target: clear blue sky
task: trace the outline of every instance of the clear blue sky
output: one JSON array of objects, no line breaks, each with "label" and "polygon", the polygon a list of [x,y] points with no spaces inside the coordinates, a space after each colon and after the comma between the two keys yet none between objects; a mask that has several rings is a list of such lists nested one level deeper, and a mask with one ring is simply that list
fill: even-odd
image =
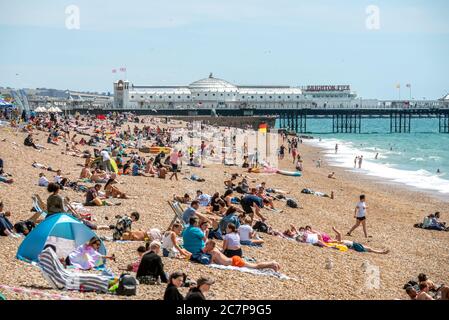
[{"label": "clear blue sky", "polygon": [[[122,74],[110,72],[114,68],[126,67],[128,80],[136,84],[186,84],[207,76],[211,71],[217,77],[239,84],[269,84],[292,85],[327,84],[350,84],[359,95],[365,98],[397,98],[396,83],[402,83],[402,97],[409,97],[405,83],[411,83],[414,97],[439,98],[449,92],[449,2],[444,0],[315,0],[311,1],[289,0],[191,0],[147,1],[30,0],[8,1],[0,0],[0,86],[21,87],[47,87],[63,89],[98,91],[112,91],[112,81]],[[80,30],[67,30],[65,8],[72,3],[80,8]],[[380,10],[380,30],[366,29],[366,7],[375,4]]]}]

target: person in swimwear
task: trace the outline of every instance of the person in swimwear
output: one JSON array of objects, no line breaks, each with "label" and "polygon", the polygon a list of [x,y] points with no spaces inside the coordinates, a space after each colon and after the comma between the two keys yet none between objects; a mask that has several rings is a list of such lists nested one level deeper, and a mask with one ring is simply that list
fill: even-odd
[{"label": "person in swimwear", "polygon": [[251,263],[247,262],[238,256],[234,256],[231,258],[227,257],[216,248],[216,244],[214,240],[208,240],[203,250],[204,253],[209,253],[212,257],[212,262],[217,264],[226,266],[243,267],[254,269],[271,269],[277,272],[280,270],[280,265],[275,261],[265,262]]}]

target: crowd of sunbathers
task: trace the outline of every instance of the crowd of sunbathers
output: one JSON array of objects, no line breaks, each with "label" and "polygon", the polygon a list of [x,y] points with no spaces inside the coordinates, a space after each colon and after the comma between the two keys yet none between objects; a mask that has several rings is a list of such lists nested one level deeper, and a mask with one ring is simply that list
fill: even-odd
[{"label": "crowd of sunbathers", "polygon": [[[378,249],[343,238],[340,231],[333,227],[334,238],[324,232],[315,230],[311,226],[297,227],[293,225],[283,231],[274,230],[269,224],[266,213],[280,213],[279,204],[291,199],[287,198],[289,192],[268,185],[264,182],[251,188],[254,178],[230,173],[224,182],[224,192],[209,195],[198,189],[194,198],[187,193],[181,196],[174,195],[172,200],[187,206],[178,218],[163,232],[153,228],[147,231],[133,229],[132,224],[141,218],[138,212],[116,217],[116,223],[109,225],[97,225],[90,215],[84,215],[71,205],[69,198],[60,196],[60,190],[69,187],[85,193],[84,206],[121,205],[110,198],[127,199],[132,197],[119,187],[119,176],[124,175],[166,178],[168,171],[177,181],[183,156],[182,151],[173,147],[178,140],[172,140],[171,131],[148,125],[120,130],[124,117],[119,115],[111,121],[112,125],[108,126],[92,118],[79,116],[73,120],[58,121],[39,117],[29,120],[36,129],[48,132],[47,143],[55,145],[65,142],[65,154],[86,159],[78,179],[71,179],[64,176],[61,171],[34,161],[32,167],[56,173],[51,183],[43,171],[39,173],[38,186],[46,187],[50,195],[45,204],[38,198],[47,218],[57,213],[68,212],[94,230],[111,230],[113,241],[145,241],[147,245],[138,247],[136,261],[126,266],[126,270],[136,272],[139,283],[169,282],[164,299],[184,299],[177,289],[184,285],[192,287],[188,295],[200,299],[214,281],[202,278],[194,285],[186,280],[186,275],[176,271],[169,276],[165,271],[160,254],[164,257],[188,259],[193,262],[204,264],[216,264],[241,268],[268,269],[278,272],[281,268],[277,261],[256,261],[244,255],[245,246],[262,247],[264,243],[261,233],[308,244],[342,250],[352,249],[358,252],[367,252],[386,254],[388,250]],[[115,261],[115,255],[103,256],[98,251],[102,243],[99,238],[92,238],[89,242],[80,246],[60,262],[64,265],[86,270],[94,269],[104,265],[105,259]],[[0,203],[0,235],[17,237],[28,234],[41,219],[39,212],[28,220],[12,224],[10,220],[12,213],[3,211],[3,203]],[[136,151],[126,152],[130,148],[141,149],[143,140],[152,141],[151,145],[161,147],[172,146],[169,156],[163,151],[147,159]],[[30,127],[26,127],[28,134],[23,144],[39,150],[46,148],[35,141]],[[428,217],[430,228],[441,230],[446,228],[444,224],[438,221],[439,213]],[[95,134],[78,140],[77,134],[85,136],[87,128],[94,128]],[[326,197],[334,197],[308,189],[301,192]],[[187,152],[190,159],[189,164],[193,164],[193,149],[189,148]],[[93,154],[88,150],[80,150],[85,144],[94,147]],[[0,174],[4,177],[3,162],[0,158]],[[203,154],[206,145],[203,140],[200,149]],[[73,129],[77,133],[70,136]],[[83,185],[91,183],[90,187]]]}]

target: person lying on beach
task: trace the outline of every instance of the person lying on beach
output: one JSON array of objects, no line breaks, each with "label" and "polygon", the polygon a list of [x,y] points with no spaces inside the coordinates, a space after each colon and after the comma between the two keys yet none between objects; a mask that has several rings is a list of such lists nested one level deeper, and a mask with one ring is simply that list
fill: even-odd
[{"label": "person lying on beach", "polygon": [[257,238],[257,234],[254,230],[251,225],[251,219],[248,217],[243,217],[245,218],[241,218],[241,224],[238,228],[238,232],[240,237],[240,243],[241,245],[254,246],[261,246],[264,242],[264,240],[260,239]]},{"label": "person lying on beach", "polygon": [[179,196],[173,195],[173,200],[183,204],[189,204],[191,202],[191,198],[189,194],[187,193],[185,193],[183,197]]},{"label": "person lying on beach", "polygon": [[324,197],[332,198],[331,196],[325,193],[312,190],[308,188],[305,188],[301,190],[301,193],[308,194],[312,194],[317,196]]},{"label": "person lying on beach", "polygon": [[32,166],[39,169],[42,169],[53,172],[54,172],[58,171],[53,169],[49,166],[46,166],[35,161],[33,161]]},{"label": "person lying on beach", "polygon": [[13,179],[8,176],[9,175],[2,173],[4,174],[0,174],[0,182],[7,183],[7,184],[11,184],[15,181]]},{"label": "person lying on beach", "polygon": [[328,178],[332,179],[336,179],[335,174],[335,172],[330,173],[328,174]]},{"label": "person lying on beach", "polygon": [[111,198],[131,199],[131,198],[135,199],[137,197],[132,197],[125,195],[127,194],[121,191],[115,186],[113,185],[117,184],[117,181],[115,179],[111,178],[110,178],[104,187],[105,193],[106,198],[113,197]]},{"label": "person lying on beach", "polygon": [[263,190],[267,193],[285,194],[289,194],[290,193],[289,191],[285,191],[277,188],[270,188],[266,186],[266,182],[263,182],[255,187],[258,189],[263,188]]},{"label": "person lying on beach", "polygon": [[247,262],[238,256],[234,256],[230,258],[226,256],[222,253],[216,248],[216,242],[213,240],[208,240],[205,245],[203,252],[210,254],[212,258],[212,262],[217,264],[226,266],[243,267],[255,269],[271,269],[277,272],[280,270],[280,265],[275,261],[265,262],[251,263]]},{"label": "person lying on beach", "polygon": [[78,269],[83,270],[90,270],[94,268],[102,266],[105,264],[105,260],[107,259],[115,261],[115,255],[109,256],[102,255],[98,251],[101,245],[101,240],[95,236],[90,239],[87,243],[83,244],[78,247],[68,255],[65,261],[67,266],[72,266]]},{"label": "person lying on beach", "polygon": [[380,254],[388,254],[390,250],[386,249],[375,249],[364,244],[358,243],[353,241],[347,240],[342,239],[341,234],[341,232],[334,227],[332,227],[336,235],[335,234],[335,239],[337,239],[333,242],[345,245],[350,249],[352,249],[358,252],[366,252]]},{"label": "person lying on beach", "polygon": [[184,258],[190,259],[191,253],[181,247],[178,242],[178,237],[180,237],[182,233],[183,229],[182,225],[179,223],[174,223],[171,228],[171,229],[166,231],[163,236],[162,243],[162,249],[163,257],[169,257]]}]

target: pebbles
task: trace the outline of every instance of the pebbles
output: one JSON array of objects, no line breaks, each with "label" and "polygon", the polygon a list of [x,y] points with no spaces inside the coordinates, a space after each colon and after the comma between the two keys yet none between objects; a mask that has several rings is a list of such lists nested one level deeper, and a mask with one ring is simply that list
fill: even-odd
[{"label": "pebbles", "polygon": [[[299,281],[282,281],[274,278],[214,269],[182,260],[163,258],[166,271],[183,270],[192,279],[208,275],[216,280],[209,298],[220,299],[383,299],[406,298],[402,285],[422,271],[427,274],[436,282],[449,283],[448,254],[449,232],[429,231],[413,228],[413,224],[422,220],[423,212],[441,211],[443,220],[449,221],[449,204],[421,193],[390,186],[379,185],[340,168],[330,168],[323,161],[322,168],[315,168],[313,161],[315,149],[301,144],[300,149],[304,159],[304,176],[300,178],[277,175],[268,176],[253,174],[258,183],[266,181],[268,186],[291,190],[290,196],[299,200],[304,209],[293,209],[285,206],[285,202],[275,201],[275,206],[285,211],[278,213],[263,211],[272,227],[283,231],[292,223],[297,226],[311,225],[314,229],[326,232],[333,237],[331,226],[335,226],[344,235],[354,223],[353,210],[359,194],[365,192],[369,206],[367,223],[368,231],[373,237],[369,245],[375,248],[387,248],[392,251],[387,255],[378,255],[367,253],[358,253],[352,250],[345,252],[288,241],[263,234],[265,242],[263,248],[243,247],[244,254],[260,261],[275,260],[280,263],[282,272]],[[178,182],[153,178],[120,176],[120,189],[139,198],[121,201],[121,206],[89,208],[98,220],[98,224],[112,224],[115,220],[114,216],[137,211],[141,213],[141,219],[133,225],[134,229],[148,230],[152,228],[166,229],[173,217],[173,213],[166,202],[174,193],[181,195],[188,191],[193,196],[198,188],[206,193],[223,192],[224,171],[245,173],[244,169],[210,165],[207,169],[189,168],[190,174],[196,174],[204,178],[206,182],[193,182],[181,178],[188,175],[180,174]],[[0,199],[5,202],[5,209],[11,211],[13,222],[30,217],[31,195],[36,193],[46,200],[47,194],[46,189],[37,186],[38,173],[44,172],[51,181],[53,173],[30,167],[33,160],[53,167],[72,171],[71,179],[76,179],[84,159],[59,154],[64,146],[49,146],[50,150],[39,152],[23,146],[24,133],[15,135],[3,128],[0,133],[8,142],[0,142],[0,155],[5,163],[5,170],[13,175],[15,182],[11,185],[1,184]],[[51,289],[37,268],[15,259],[16,251],[22,240],[0,237],[0,283],[12,286],[19,286],[72,296],[81,299],[123,299],[116,296],[91,293],[65,292]],[[108,263],[114,273],[121,274],[120,268],[137,259],[136,248],[144,243],[120,243],[105,242],[109,254],[116,254],[117,262]],[[135,299],[161,299],[166,285],[152,286],[140,285]],[[366,268],[361,265],[365,262],[380,269],[380,289],[366,288]],[[337,189],[336,200],[301,194],[300,190],[305,187],[328,193]],[[80,202],[84,200],[82,194],[65,189],[62,194],[67,195],[74,201]],[[23,294],[2,292],[9,299],[39,299]],[[361,228],[353,232],[352,240],[366,244]],[[281,167],[290,170],[294,169],[289,156],[281,162]],[[44,132],[38,132],[39,143],[46,145]],[[337,180],[327,179],[327,173],[335,170]],[[100,236],[111,236],[111,231],[98,231]],[[21,154],[14,150],[11,141],[15,142]],[[184,295],[187,289],[181,289]]]}]

